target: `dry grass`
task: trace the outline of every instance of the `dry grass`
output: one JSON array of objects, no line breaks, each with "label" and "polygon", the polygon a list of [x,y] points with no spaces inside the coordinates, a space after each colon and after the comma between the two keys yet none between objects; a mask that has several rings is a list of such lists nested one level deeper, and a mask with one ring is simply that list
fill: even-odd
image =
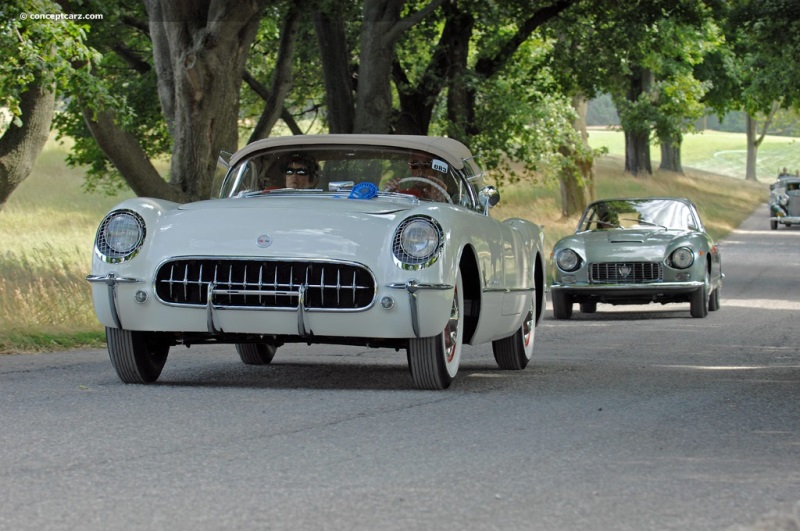
[{"label": "dry grass", "polygon": [[0,215],[0,240],[3,244],[0,253],[0,352],[36,351],[95,344],[103,334],[92,308],[90,287],[84,277],[89,273],[94,235],[100,220],[107,210],[123,198],[84,193],[81,188],[83,181],[83,170],[65,167],[64,158],[69,147],[51,140],[39,158],[30,177],[13,193]]}]

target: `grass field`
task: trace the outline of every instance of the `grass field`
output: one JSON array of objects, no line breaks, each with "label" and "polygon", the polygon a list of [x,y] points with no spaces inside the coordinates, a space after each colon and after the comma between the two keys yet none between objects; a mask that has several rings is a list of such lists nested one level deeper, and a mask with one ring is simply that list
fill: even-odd
[{"label": "grass field", "polygon": [[[681,148],[682,164],[686,167],[743,179],[746,162],[746,140],[744,134],[713,131],[705,131],[687,135]],[[759,180],[768,181],[777,175],[780,169],[786,167],[793,172],[800,169],[800,139],[791,137],[767,136],[758,151],[756,173]],[[620,132],[607,129],[594,128],[590,130],[589,143],[594,148],[606,147],[610,155],[624,156],[624,135]],[[651,147],[651,158],[655,169],[660,161],[660,149],[658,145]]]},{"label": "grass field", "polygon": [[[94,316],[88,283],[84,280],[90,269],[94,235],[98,224],[108,209],[131,193],[113,197],[82,192],[83,171],[66,167],[64,160],[68,147],[51,142],[38,160],[33,173],[15,192],[0,215],[0,240],[3,244],[0,254],[0,353],[44,351],[82,346],[102,346],[104,339],[102,329]],[[595,164],[597,197],[672,195],[687,196],[697,203],[706,224],[717,239],[722,237],[768,197],[767,183],[771,182],[779,167],[800,168],[799,147],[790,139],[768,138],[758,155],[769,154],[767,163],[759,165],[761,183],[744,182],[744,160],[728,155],[743,148],[743,135],[712,133],[690,137],[684,148],[685,176],[657,172],[652,178],[633,178],[624,174],[622,160],[624,142],[620,133],[594,130],[590,139],[593,146],[606,145],[610,153]],[[548,252],[558,238],[573,231],[578,218],[563,219],[560,213],[559,190],[553,185],[522,183],[503,188],[503,199],[493,213],[495,218],[522,217],[544,225]]]}]

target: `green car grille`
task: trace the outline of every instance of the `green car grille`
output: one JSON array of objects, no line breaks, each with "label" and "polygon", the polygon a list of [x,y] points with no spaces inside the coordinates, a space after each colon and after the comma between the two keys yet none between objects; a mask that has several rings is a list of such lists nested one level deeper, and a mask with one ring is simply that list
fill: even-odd
[{"label": "green car grille", "polygon": [[644,262],[612,262],[610,263],[592,263],[590,269],[590,281],[597,283],[630,284],[655,282],[662,280],[662,267],[660,263]]}]

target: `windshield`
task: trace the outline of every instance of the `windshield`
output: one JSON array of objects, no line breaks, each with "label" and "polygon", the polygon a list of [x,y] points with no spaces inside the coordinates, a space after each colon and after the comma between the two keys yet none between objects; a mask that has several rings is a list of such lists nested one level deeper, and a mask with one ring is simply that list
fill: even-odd
[{"label": "windshield", "polygon": [[633,228],[639,229],[696,230],[700,228],[700,224],[690,207],[683,202],[669,199],[623,199],[594,203],[588,207],[578,227],[578,231],[625,229]]},{"label": "windshield", "polygon": [[474,168],[470,167],[469,176],[430,153],[398,148],[388,148],[376,146],[338,146],[325,146],[293,147],[256,153],[229,169],[221,188],[220,197],[239,197],[272,193],[305,193],[338,192],[364,189],[363,183],[371,183],[376,191],[416,197],[421,200],[450,203],[476,208],[478,179],[474,174]]}]

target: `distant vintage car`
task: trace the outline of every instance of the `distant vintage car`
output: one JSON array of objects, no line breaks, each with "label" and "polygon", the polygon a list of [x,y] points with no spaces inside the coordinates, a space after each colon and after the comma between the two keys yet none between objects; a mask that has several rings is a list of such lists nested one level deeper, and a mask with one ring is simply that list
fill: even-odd
[{"label": "distant vintage car", "polygon": [[482,174],[466,146],[449,138],[387,135],[311,135],[264,139],[246,146],[230,158],[219,198],[182,205],[149,197],[126,200],[114,207],[99,224],[90,276],[95,312],[106,329],[110,359],[122,382],[151,383],[159,377],[171,346],[210,343],[233,343],[244,364],[267,365],[284,343],[337,344],[405,349],[414,385],[424,389],[446,389],[458,371],[463,344],[491,343],[496,362],[502,369],[524,369],[533,354],[535,329],[544,311],[545,267],[542,230],[536,224],[522,219],[494,220],[488,211],[500,198],[495,188],[482,185]]},{"label": "distant vintage car", "polygon": [[554,278],[550,287],[554,317],[559,320],[572,317],[574,303],[578,303],[582,313],[595,313],[598,303],[617,305],[689,302],[692,316],[700,318],[720,308],[720,293],[723,279],[719,247],[706,232],[694,203],[682,198],[621,198],[596,201],[587,207],[578,225],[576,233],[557,241],[552,254]]},{"label": "distant vintage car", "polygon": [[770,186],[771,190],[769,204],[771,213],[770,222],[770,228],[775,231],[780,223],[788,227],[794,224],[800,224],[800,177],[794,176],[781,176],[777,181]]}]

